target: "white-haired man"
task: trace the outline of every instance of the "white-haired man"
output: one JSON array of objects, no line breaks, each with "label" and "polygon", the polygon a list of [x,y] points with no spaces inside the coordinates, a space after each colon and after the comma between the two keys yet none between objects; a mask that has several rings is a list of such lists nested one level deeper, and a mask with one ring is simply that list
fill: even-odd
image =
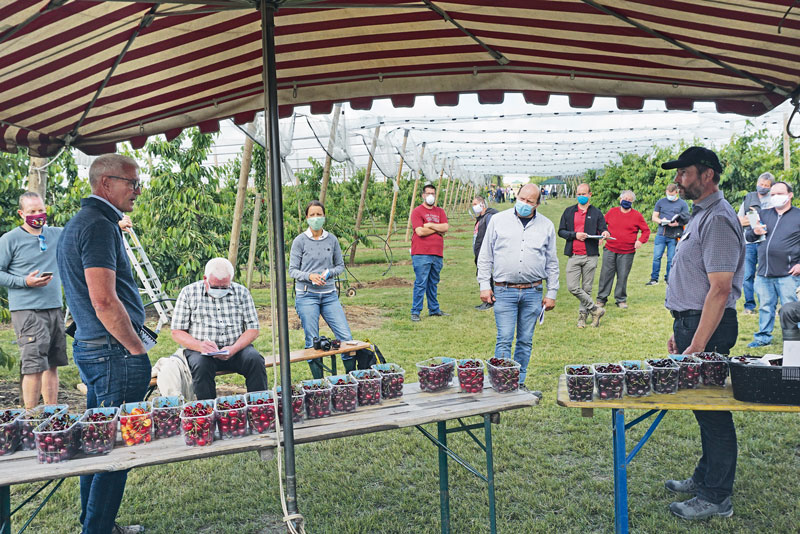
[{"label": "white-haired man", "polygon": [[[124,217],[123,212],[130,212],[141,191],[137,163],[131,158],[117,154],[106,154],[97,158],[90,167],[89,176],[92,195],[81,200],[81,209],[65,226],[58,244],[57,261],[67,303],[76,325],[73,347],[73,357],[83,382],[87,387],[87,407],[114,406],[143,399],[150,381],[151,367],[142,330],[145,320],[145,312],[124,245],[120,224]],[[83,534],[118,532],[128,533],[144,531],[140,526],[122,527],[115,524],[127,477],[127,470],[81,476],[80,485],[82,512],[80,518]]]},{"label": "white-haired man", "polygon": [[597,301],[597,306],[605,306],[616,276],[616,287],[614,293],[616,305],[623,309],[627,308],[627,279],[631,269],[635,253],[649,238],[650,230],[644,218],[640,212],[632,208],[635,197],[634,191],[626,190],[620,194],[620,206],[610,209],[605,216],[608,230],[611,236],[610,240],[606,242],[603,257],[603,262],[599,282]]},{"label": "white-haired man", "polygon": [[232,281],[235,272],[232,265],[226,258],[212,258],[206,265],[203,280],[192,283],[181,290],[174,309],[171,326],[173,339],[185,348],[184,354],[191,371],[195,394],[198,399],[212,399],[216,397],[215,377],[217,371],[229,371],[245,376],[247,391],[265,391],[268,387],[264,359],[252,344],[259,335],[258,317],[253,300],[247,288]]}]

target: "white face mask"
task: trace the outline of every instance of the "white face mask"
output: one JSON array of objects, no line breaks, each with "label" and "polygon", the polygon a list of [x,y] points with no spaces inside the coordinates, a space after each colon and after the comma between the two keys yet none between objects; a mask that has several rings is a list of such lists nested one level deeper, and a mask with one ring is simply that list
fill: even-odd
[{"label": "white face mask", "polygon": [[483,206],[480,204],[472,206],[472,208],[473,212],[477,215],[481,215],[480,214],[483,210]]},{"label": "white face mask", "polygon": [[230,290],[230,288],[219,289],[215,288],[210,288],[209,286],[208,291],[209,296],[215,299],[219,299],[222,298],[228,294]]},{"label": "white face mask", "polygon": [[668,200],[671,201],[676,201],[677,199],[677,195],[672,195],[668,194],[667,197]]},{"label": "white face mask", "polygon": [[789,200],[789,195],[779,194],[781,195],[771,195],[770,199],[770,203],[771,207],[776,208],[780,208],[784,206]]},{"label": "white face mask", "polygon": [[429,205],[433,205],[435,201],[435,196],[432,194],[430,194],[425,197],[425,202]]}]

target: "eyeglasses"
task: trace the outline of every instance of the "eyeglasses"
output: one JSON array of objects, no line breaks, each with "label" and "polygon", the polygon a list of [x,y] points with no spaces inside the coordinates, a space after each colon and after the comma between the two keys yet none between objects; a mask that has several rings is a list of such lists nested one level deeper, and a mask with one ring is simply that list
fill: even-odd
[{"label": "eyeglasses", "polygon": [[47,250],[47,245],[45,241],[45,237],[42,233],[37,236],[38,237],[40,245],[40,250],[43,252]]},{"label": "eyeglasses", "polygon": [[213,286],[209,285],[210,289],[225,290],[229,289],[231,287],[227,286]]},{"label": "eyeglasses", "polygon": [[136,179],[136,180],[123,177],[116,176],[110,175],[105,175],[108,177],[114,179],[125,181],[129,183],[129,188],[134,191],[141,188],[141,184],[140,180]]}]

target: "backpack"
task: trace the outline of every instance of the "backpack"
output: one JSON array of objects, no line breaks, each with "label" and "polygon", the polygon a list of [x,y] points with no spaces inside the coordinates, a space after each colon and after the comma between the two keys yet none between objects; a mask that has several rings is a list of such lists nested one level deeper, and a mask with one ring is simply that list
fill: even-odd
[{"label": "backpack", "polygon": [[379,363],[386,363],[385,359],[378,347],[367,339],[365,342],[370,343],[370,348],[360,349],[355,353],[356,365],[356,369],[368,369],[373,365]]}]

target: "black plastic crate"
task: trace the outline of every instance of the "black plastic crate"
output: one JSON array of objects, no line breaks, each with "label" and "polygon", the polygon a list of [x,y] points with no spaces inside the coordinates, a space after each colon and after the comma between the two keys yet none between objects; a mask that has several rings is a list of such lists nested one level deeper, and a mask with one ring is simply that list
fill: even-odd
[{"label": "black plastic crate", "polygon": [[800,405],[800,367],[792,367],[748,365],[731,360],[729,366],[734,398],[740,401],[750,402],[795,405]]}]

